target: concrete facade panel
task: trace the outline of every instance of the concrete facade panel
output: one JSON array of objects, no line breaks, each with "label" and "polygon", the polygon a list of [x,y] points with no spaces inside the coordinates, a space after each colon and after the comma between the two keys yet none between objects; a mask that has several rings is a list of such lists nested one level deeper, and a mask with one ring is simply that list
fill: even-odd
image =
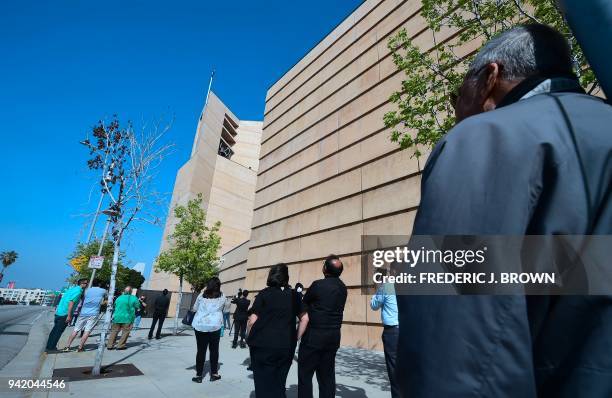
[{"label": "concrete facade panel", "polygon": [[361,190],[361,170],[358,169],[345,173],[300,192],[278,201],[267,205],[254,211],[253,226],[259,225],[273,221],[301,211],[307,209],[313,208],[321,205],[356,193]]},{"label": "concrete facade panel", "polygon": [[418,206],[420,199],[420,175],[410,178],[363,193],[363,215],[364,219],[375,217]]},{"label": "concrete facade panel", "polygon": [[369,189],[377,185],[392,181],[405,176],[410,175],[419,171],[419,160],[408,151],[398,151],[366,165],[362,169],[362,189]]},{"label": "concrete facade panel", "polygon": [[295,136],[287,141],[288,137],[277,136],[267,142],[270,146],[270,150],[266,152],[262,147],[260,162],[260,170],[266,170],[291,155],[301,150],[305,147],[317,141],[321,138],[335,130],[339,127],[338,120],[338,113],[333,113],[319,121],[301,134]]}]

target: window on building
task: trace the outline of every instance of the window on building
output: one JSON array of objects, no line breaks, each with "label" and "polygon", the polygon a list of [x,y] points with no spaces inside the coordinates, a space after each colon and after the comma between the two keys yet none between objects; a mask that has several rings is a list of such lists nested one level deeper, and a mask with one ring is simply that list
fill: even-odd
[{"label": "window on building", "polygon": [[223,139],[221,139],[219,145],[218,154],[228,159],[230,159],[234,152],[233,152],[230,145],[226,143]]},{"label": "window on building", "polygon": [[234,153],[232,146],[236,143],[235,138],[237,134],[236,129],[239,125],[231,119],[231,117],[225,114],[218,151],[219,155],[224,157],[230,159]]}]

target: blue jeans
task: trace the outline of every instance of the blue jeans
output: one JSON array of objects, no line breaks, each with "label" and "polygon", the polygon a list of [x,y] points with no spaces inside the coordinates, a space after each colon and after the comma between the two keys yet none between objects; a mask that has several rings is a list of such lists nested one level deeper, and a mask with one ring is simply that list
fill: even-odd
[{"label": "blue jeans", "polygon": [[223,315],[224,327],[229,330],[231,325],[230,320],[230,313],[223,313]]},{"label": "blue jeans", "polygon": [[133,328],[136,329],[138,328],[142,318],[143,317],[139,315],[137,316],[136,316],[134,321],[133,324]]}]

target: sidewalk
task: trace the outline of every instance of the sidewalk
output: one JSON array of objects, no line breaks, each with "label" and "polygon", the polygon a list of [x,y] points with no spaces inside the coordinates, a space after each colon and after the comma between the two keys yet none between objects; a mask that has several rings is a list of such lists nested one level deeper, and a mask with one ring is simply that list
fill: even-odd
[{"label": "sidewalk", "polygon": [[[144,398],[192,396],[206,396],[218,398],[255,398],[252,373],[247,370],[249,359],[248,349],[231,349],[231,336],[226,332],[220,343],[220,367],[221,381],[209,382],[209,373],[208,352],[205,368],[205,378],[202,384],[193,383],[191,379],[195,374],[196,340],[190,327],[177,336],[171,336],[174,319],[167,319],[164,325],[164,332],[160,340],[147,340],[149,319],[143,319],[140,329],[132,332],[128,341],[128,349],[123,351],[105,351],[103,365],[130,363],[136,366],[144,375],[138,376],[69,382],[70,396],[96,397],[125,396],[132,398]],[[349,348],[341,348],[338,353],[336,365],[337,397],[352,398],[369,398],[389,397],[390,393],[383,354],[379,352]],[[93,365],[98,332],[94,330],[83,353],[72,352],[48,355],[42,367],[40,378],[51,377],[54,369],[87,366]],[[288,398],[297,397],[297,362],[294,361],[287,380]],[[66,392],[50,392],[48,393],[35,393],[33,397],[67,397]],[[57,347],[63,347],[72,328],[68,328]],[[316,389],[316,376],[313,381]]]}]

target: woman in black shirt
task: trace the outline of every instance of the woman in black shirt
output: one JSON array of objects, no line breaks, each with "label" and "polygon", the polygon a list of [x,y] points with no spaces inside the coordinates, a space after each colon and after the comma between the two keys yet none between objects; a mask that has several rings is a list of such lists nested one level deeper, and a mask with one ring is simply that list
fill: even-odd
[{"label": "woman in black shirt", "polygon": [[287,375],[293,359],[297,340],[296,318],[299,313],[299,305],[295,292],[288,287],[289,276],[287,266],[283,264],[278,264],[271,267],[267,281],[267,288],[263,289],[255,298],[249,319],[249,329],[248,344],[250,349],[251,363],[254,379],[256,396],[270,398],[285,397],[285,386]]}]

